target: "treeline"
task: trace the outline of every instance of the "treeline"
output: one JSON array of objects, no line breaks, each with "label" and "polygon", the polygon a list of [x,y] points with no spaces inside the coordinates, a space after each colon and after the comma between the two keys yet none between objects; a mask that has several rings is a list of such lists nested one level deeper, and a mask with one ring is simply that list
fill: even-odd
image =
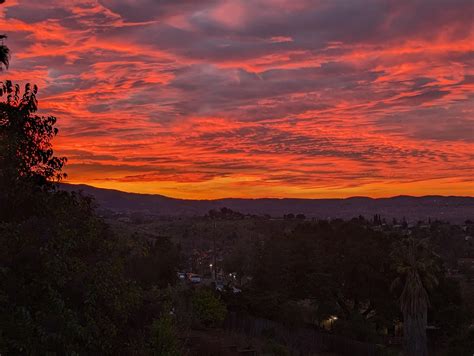
[{"label": "treeline", "polygon": [[474,346],[470,340],[474,334],[468,330],[472,317],[463,300],[458,282],[448,276],[443,259],[435,253],[435,240],[431,238],[431,232],[421,229],[408,236],[395,233],[387,233],[373,230],[373,222],[360,218],[349,221],[338,220],[301,223],[291,230],[277,234],[247,247],[240,244],[226,260],[226,267],[253,277],[246,293],[230,302],[234,310],[282,322],[290,326],[308,326],[318,327],[330,319],[332,332],[360,341],[376,343],[383,343],[387,336],[402,335],[401,330],[395,330],[403,327],[404,348],[407,355],[419,355],[428,354],[426,328],[432,329],[431,342],[433,348],[451,350],[451,355],[460,355],[470,351]]}]

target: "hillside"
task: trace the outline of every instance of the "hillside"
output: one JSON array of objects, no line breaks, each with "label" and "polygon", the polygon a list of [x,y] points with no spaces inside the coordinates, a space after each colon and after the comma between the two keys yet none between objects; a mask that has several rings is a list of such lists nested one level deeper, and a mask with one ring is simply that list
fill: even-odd
[{"label": "hillside", "polygon": [[69,191],[80,191],[95,198],[100,208],[119,213],[127,213],[140,212],[145,214],[167,216],[197,216],[204,215],[210,210],[225,207],[247,214],[267,214],[275,217],[279,217],[289,213],[302,213],[308,217],[331,218],[350,218],[361,215],[369,217],[375,214],[379,214],[388,219],[395,218],[399,219],[405,217],[410,221],[429,218],[460,222],[470,219],[474,219],[474,197],[440,196],[425,196],[421,197],[405,196],[382,198],[355,197],[343,199],[294,199],[290,198],[282,199],[267,198],[257,199],[237,199],[233,198],[213,200],[193,200],[175,199],[160,195],[128,193],[115,190],[97,188],[86,185],[77,185],[61,184],[62,189]]}]

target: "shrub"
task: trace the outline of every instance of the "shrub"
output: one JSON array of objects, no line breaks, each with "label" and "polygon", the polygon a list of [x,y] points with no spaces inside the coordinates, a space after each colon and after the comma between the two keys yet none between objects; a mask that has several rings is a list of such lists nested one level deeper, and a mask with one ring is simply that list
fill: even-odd
[{"label": "shrub", "polygon": [[193,313],[195,317],[202,326],[209,327],[216,326],[223,322],[226,316],[227,310],[223,302],[215,296],[215,294],[210,290],[204,289],[197,290],[192,299]]},{"label": "shrub", "polygon": [[163,356],[177,356],[181,355],[181,347],[179,342],[178,331],[175,324],[174,318],[170,315],[164,315],[159,319],[153,321],[152,328],[152,344],[155,354]]}]

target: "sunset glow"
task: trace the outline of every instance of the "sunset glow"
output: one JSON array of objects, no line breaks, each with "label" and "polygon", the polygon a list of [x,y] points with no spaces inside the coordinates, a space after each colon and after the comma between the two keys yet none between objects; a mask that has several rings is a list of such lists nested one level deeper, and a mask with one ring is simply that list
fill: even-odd
[{"label": "sunset glow", "polygon": [[1,27],[8,36],[7,43],[13,53],[9,70],[1,73],[2,78],[38,84],[41,113],[57,116],[60,133],[54,142],[57,154],[67,156],[68,182],[134,192],[163,194],[173,197],[207,199],[227,197],[288,197],[311,198],[359,196],[430,195],[474,195],[474,2],[470,0],[441,1],[423,0],[408,1],[250,0],[87,0],[81,1],[51,0],[36,2],[18,0],[6,2],[1,8]]}]

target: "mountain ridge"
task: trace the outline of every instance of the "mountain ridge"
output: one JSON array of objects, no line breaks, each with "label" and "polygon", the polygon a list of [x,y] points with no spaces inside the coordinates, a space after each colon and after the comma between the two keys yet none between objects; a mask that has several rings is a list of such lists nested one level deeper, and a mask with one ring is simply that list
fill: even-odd
[{"label": "mountain ridge", "polygon": [[366,196],[352,196],[344,198],[308,198],[286,197],[283,198],[275,197],[247,198],[235,197],[231,197],[212,199],[197,199],[175,198],[160,194],[146,193],[129,192],[111,188],[101,188],[86,184],[61,183],[60,187],[68,191],[72,191],[71,187],[76,187],[96,190],[116,192],[118,193],[142,196],[150,196],[183,201],[203,201],[207,202],[211,201],[234,200],[313,200],[338,200],[363,199],[378,200],[404,198],[453,198],[474,199],[474,196],[452,195],[438,195],[434,194],[418,196],[410,195],[404,195],[404,194],[386,197],[381,197],[377,198]]},{"label": "mountain ridge", "polygon": [[391,197],[376,198],[359,196],[344,198],[321,198],[314,199],[298,198],[227,198],[202,200],[180,199],[157,194],[131,193],[113,189],[99,188],[83,184],[76,185],[63,183],[60,188],[67,191],[80,191],[95,198],[100,208],[119,213],[128,213],[139,212],[152,215],[171,216],[203,216],[210,210],[225,207],[247,214],[267,215],[279,217],[289,213],[301,213],[309,217],[328,218],[349,218],[360,215],[367,216],[379,214],[387,218],[400,218],[405,217],[411,220],[425,219],[429,218],[453,221],[461,221],[474,218],[474,197],[464,196],[444,196],[440,195],[416,196],[402,195]]}]

